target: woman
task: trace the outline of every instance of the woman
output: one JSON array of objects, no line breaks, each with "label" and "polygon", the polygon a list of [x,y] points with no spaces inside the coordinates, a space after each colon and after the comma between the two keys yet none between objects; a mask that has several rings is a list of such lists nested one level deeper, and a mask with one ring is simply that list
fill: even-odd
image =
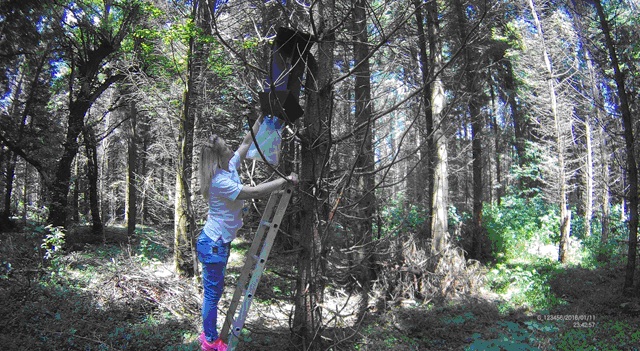
[{"label": "woman", "polygon": [[[289,181],[296,185],[298,180],[295,173],[290,174],[287,179],[281,178],[254,186],[246,186],[241,183],[237,170],[245,157],[252,141],[251,133],[249,131],[235,153],[224,140],[213,134],[201,149],[199,171],[199,178],[201,186],[199,193],[205,197],[209,205],[208,217],[204,227],[197,241],[198,260],[203,264],[203,278],[204,296],[202,309],[203,325],[204,332],[199,337],[203,351],[226,351],[227,347],[219,337],[216,326],[217,320],[217,305],[223,292],[225,271],[230,249],[230,244],[243,224],[242,218],[243,200],[261,197],[268,195],[272,192],[281,188]],[[256,134],[263,119],[261,117],[252,128]]]}]

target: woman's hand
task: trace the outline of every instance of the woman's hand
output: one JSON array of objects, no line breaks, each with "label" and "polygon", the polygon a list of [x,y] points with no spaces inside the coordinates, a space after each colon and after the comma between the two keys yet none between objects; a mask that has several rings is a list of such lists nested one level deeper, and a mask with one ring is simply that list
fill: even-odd
[{"label": "woman's hand", "polygon": [[299,182],[298,175],[296,173],[292,173],[286,178],[291,182],[292,182],[294,186],[297,186]]}]

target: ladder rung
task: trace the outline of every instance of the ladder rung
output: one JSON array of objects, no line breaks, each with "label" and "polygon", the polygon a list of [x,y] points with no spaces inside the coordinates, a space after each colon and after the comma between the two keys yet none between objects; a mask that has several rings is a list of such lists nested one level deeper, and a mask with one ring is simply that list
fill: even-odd
[{"label": "ladder rung", "polygon": [[261,220],[260,225],[270,228],[273,226],[273,228],[278,228],[278,224],[274,224],[268,221],[262,221]]},{"label": "ladder rung", "polygon": [[262,258],[258,255],[252,255],[251,258],[255,261],[253,262],[259,263],[257,262],[261,263],[265,263],[266,261],[266,259],[264,258]]}]

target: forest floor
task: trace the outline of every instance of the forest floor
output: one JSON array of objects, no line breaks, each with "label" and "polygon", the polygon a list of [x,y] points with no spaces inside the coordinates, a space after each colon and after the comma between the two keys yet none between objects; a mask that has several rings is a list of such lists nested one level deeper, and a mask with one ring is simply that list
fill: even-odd
[{"label": "forest floor", "polygon": [[[171,263],[171,231],[139,229],[134,238],[128,238],[124,228],[108,227],[103,238],[89,238],[87,228],[80,228],[67,234],[65,252],[54,252],[53,246],[43,246],[42,227],[33,227],[23,230],[0,233],[0,346],[4,350],[200,350],[196,339],[200,331],[200,291],[196,282],[175,276]],[[355,298],[339,287],[329,286],[323,307],[330,322],[325,335],[332,351],[347,350],[640,350],[640,300],[624,297],[621,292],[625,269],[620,263],[586,268],[577,264],[561,265],[542,257],[492,266],[486,269],[485,286],[472,296],[427,303],[406,300],[374,310],[359,325],[354,325]],[[289,325],[293,311],[290,299],[280,297],[292,295],[295,254],[273,251],[258,291],[238,350],[290,350],[291,346]],[[221,320],[233,291],[248,243],[238,240],[229,264],[227,286],[221,304]],[[61,238],[51,235],[45,241],[54,245]]]}]

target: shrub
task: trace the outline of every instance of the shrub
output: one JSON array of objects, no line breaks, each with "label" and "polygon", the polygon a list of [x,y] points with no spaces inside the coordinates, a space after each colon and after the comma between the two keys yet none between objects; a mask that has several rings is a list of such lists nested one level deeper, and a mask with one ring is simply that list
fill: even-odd
[{"label": "shrub", "polygon": [[493,205],[485,206],[483,213],[483,222],[492,246],[492,256],[502,261],[515,257],[526,251],[527,243],[533,240],[537,240],[546,243],[556,242],[559,231],[559,218],[557,209],[545,202],[540,195],[532,198],[524,198],[512,195],[504,198],[501,205]]}]

